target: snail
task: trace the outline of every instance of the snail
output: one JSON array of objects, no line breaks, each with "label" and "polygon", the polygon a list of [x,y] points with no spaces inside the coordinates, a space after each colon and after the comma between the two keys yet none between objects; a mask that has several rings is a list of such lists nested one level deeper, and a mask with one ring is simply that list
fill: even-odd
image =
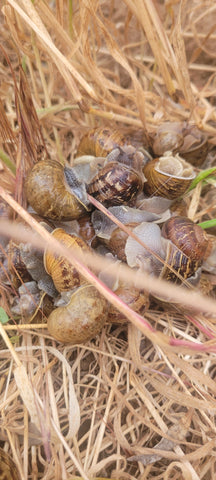
[{"label": "snail", "polygon": [[[126,242],[128,237],[128,234],[121,229],[120,227],[116,227],[111,233],[109,239],[103,239],[103,243],[107,246],[112,254],[117,256],[118,258],[119,259],[125,262],[126,262],[125,247]],[[125,224],[128,228],[133,230],[133,228],[137,226],[137,223],[128,223],[130,224]]]},{"label": "snail", "polygon": [[117,130],[112,130],[109,128],[100,127],[91,130],[85,135],[82,138],[79,144],[76,156],[81,156],[86,154],[91,155],[98,157],[106,157],[111,151],[117,147],[121,147],[125,146],[129,143],[126,139],[124,135],[123,135]]},{"label": "snail", "polygon": [[[76,268],[72,266],[70,262],[64,257],[57,254],[53,254],[47,247],[44,253],[44,264],[46,272],[51,276],[54,283],[56,289],[60,292],[69,291],[85,282],[85,278],[80,275]],[[71,248],[81,254],[83,250],[85,253],[91,252],[91,248],[80,238],[74,235],[67,234],[63,229],[57,227],[52,233],[55,239],[59,240],[62,244],[68,248]]]},{"label": "snail", "polygon": [[87,187],[88,193],[94,197],[100,202],[106,206],[126,204],[131,204],[142,187],[142,180],[140,175],[134,170],[118,162],[108,162],[90,182]]},{"label": "snail", "polygon": [[183,144],[184,140],[181,125],[179,122],[166,122],[159,126],[156,132],[153,143],[153,151],[155,155],[159,156],[163,155],[166,151],[172,151],[173,153],[178,152]]},{"label": "snail", "polygon": [[140,239],[145,244],[145,248],[136,242],[133,238],[129,237],[126,242],[125,247],[125,252],[128,265],[132,267],[138,267],[146,271],[153,276],[159,276],[167,280],[178,282],[178,277],[169,267],[175,271],[184,279],[189,279],[195,275],[204,260],[209,249],[209,241],[206,233],[202,229],[187,218],[181,217],[173,217],[165,222],[161,232],[158,224],[143,222],[139,226],[135,227],[133,231]]},{"label": "snail", "polygon": [[[132,287],[125,283],[120,282],[118,286],[114,291],[117,296],[127,305],[134,311],[142,315],[148,309],[149,305],[149,294],[143,290],[138,289],[134,287]],[[109,309],[109,313],[108,320],[110,322],[116,323],[120,323],[127,320],[125,316],[121,313],[111,304]]]},{"label": "snail", "polygon": [[[27,200],[33,209],[40,215],[55,220],[68,219],[75,219],[85,214],[88,209],[85,204],[85,199],[82,194],[82,190],[77,187],[75,178],[71,184],[69,178],[73,178],[73,175],[70,175],[72,169],[66,169],[58,162],[54,160],[43,160],[36,163],[28,174],[25,181],[25,188]],[[73,190],[72,183],[74,183],[74,188]],[[79,192],[81,198],[79,198]]]},{"label": "snail", "polygon": [[125,136],[118,130],[114,130],[107,128],[100,127],[90,130],[87,134],[83,136],[78,147],[76,157],[80,157],[88,155],[92,155],[94,157],[109,157],[109,161],[117,161],[133,168],[139,170],[141,165],[152,158],[149,152],[145,147],[147,142],[146,141],[145,136],[142,131],[142,141],[137,141],[136,135]]},{"label": "snail", "polygon": [[106,300],[97,290],[93,285],[85,284],[76,289],[72,294],[69,302],[67,305],[56,308],[48,317],[48,332],[57,340],[64,343],[69,343],[73,344],[82,343],[94,337],[100,332],[108,317],[108,304]]},{"label": "snail", "polygon": [[15,463],[9,454],[5,452],[1,447],[0,449],[0,479],[3,480],[20,480],[21,478],[17,467]]},{"label": "snail", "polygon": [[163,155],[167,151],[177,152],[181,154],[185,160],[189,161],[192,164],[197,166],[201,165],[204,161],[206,157],[209,147],[206,135],[196,127],[196,125],[188,125],[184,123],[176,122],[166,122],[158,127],[153,143],[153,150],[155,154],[159,156]]},{"label": "snail", "polygon": [[173,244],[177,246],[184,254],[188,256],[193,260],[201,263],[206,257],[208,249],[209,241],[208,235],[206,233],[202,228],[187,217],[179,216],[174,216],[169,219],[163,224],[162,231],[162,236],[171,240]]},{"label": "snail", "polygon": [[175,199],[184,194],[189,187],[196,175],[193,169],[193,167],[178,155],[173,156],[171,152],[167,152],[164,156],[152,160],[146,164],[143,170],[146,180],[144,184],[144,193],[151,196],[159,196],[171,199]]}]

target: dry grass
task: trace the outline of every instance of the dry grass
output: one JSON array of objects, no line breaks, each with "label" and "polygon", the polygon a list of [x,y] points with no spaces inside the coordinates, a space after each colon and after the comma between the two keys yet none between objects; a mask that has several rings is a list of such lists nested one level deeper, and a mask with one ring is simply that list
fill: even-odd
[{"label": "dry grass", "polygon": [[[68,347],[54,341],[48,334],[44,323],[21,321],[20,325],[0,326],[2,337],[0,355],[0,440],[17,464],[22,480],[57,480],[105,478],[121,480],[143,479],[210,480],[215,477],[215,420],[216,398],[215,374],[216,362],[216,334],[215,275],[203,275],[202,281],[204,297],[198,292],[183,295],[178,286],[169,291],[176,303],[172,306],[152,300],[143,320],[131,312],[100,283],[97,288],[129,318],[129,323],[106,325],[100,336],[84,345]],[[4,50],[0,50],[0,107],[1,121],[0,134],[2,166],[0,184],[0,195],[47,241],[52,242],[45,231],[27,215],[23,187],[25,172],[38,156],[44,139],[49,156],[62,162],[66,159],[72,163],[79,140],[89,127],[104,125],[126,129],[144,129],[147,136],[163,121],[192,121],[208,135],[213,149],[207,166],[213,166],[216,125],[215,101],[216,83],[216,64],[215,1],[207,1],[111,0],[55,1],[8,0],[3,2],[0,18],[0,42]],[[186,198],[187,215],[198,223],[216,217],[215,183],[202,188],[200,183]],[[10,316],[10,302],[16,290],[1,284],[1,305]],[[144,276],[135,280],[161,294],[165,285],[159,282],[152,283]],[[19,239],[24,234],[15,224],[1,223],[1,228]],[[84,275],[92,280],[91,274],[78,258],[76,262]],[[196,312],[187,308],[191,303],[197,306]],[[134,281],[132,273],[127,273],[130,283]],[[12,193],[17,203],[7,193]],[[26,75],[19,69],[21,64]]]}]

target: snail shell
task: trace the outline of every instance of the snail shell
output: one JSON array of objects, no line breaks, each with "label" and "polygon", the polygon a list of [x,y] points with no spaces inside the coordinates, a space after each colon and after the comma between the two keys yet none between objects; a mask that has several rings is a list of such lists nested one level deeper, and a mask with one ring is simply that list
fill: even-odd
[{"label": "snail shell", "polygon": [[[104,243],[108,246],[109,250],[121,260],[125,262],[127,261],[125,252],[125,248],[126,242],[128,238],[128,234],[121,229],[120,227],[116,227],[111,233],[109,240],[103,240]],[[130,223],[125,225],[129,228],[132,229],[137,226],[137,223]]]},{"label": "snail shell", "polygon": [[51,219],[59,220],[64,219],[76,219],[83,215],[87,209],[78,199],[73,193],[66,179],[63,166],[59,162],[52,160],[43,160],[36,163],[26,177],[25,186],[27,200],[32,207],[39,215],[47,217]]},{"label": "snail shell", "polygon": [[189,161],[193,165],[199,166],[203,163],[206,157],[209,147],[208,143],[207,136],[194,125],[188,125],[184,123],[176,122],[166,122],[159,126],[153,141],[153,150],[155,154],[159,156],[163,155],[167,151],[177,152],[181,154],[185,160]]},{"label": "snail shell", "polygon": [[144,184],[144,191],[147,195],[154,196],[159,196],[171,199],[177,198],[184,193],[189,187],[196,175],[192,166],[183,159],[177,155],[173,156],[171,152],[167,152],[164,156],[154,159],[147,163],[143,170],[146,180]]},{"label": "snail shell", "polygon": [[184,140],[182,129],[182,125],[178,122],[166,122],[158,127],[153,143],[153,150],[155,155],[162,156],[165,152],[170,151],[175,152],[179,152],[180,148],[183,144]]},{"label": "snail shell", "polygon": [[162,278],[175,283],[180,283],[181,281],[169,267],[170,266],[179,274],[185,279],[192,277],[198,269],[200,265],[200,262],[195,260],[191,258],[186,255],[170,241],[168,241],[167,244],[165,263],[162,269],[160,276]]},{"label": "snail shell", "polygon": [[0,449],[0,479],[5,480],[20,480],[21,478],[17,467],[15,463],[9,454],[5,452],[1,447]]},{"label": "snail shell", "polygon": [[206,255],[209,243],[208,235],[206,233],[199,225],[194,224],[189,218],[181,216],[174,216],[167,220],[164,224],[162,228],[162,233],[163,237],[171,240],[173,244],[177,246],[183,253],[191,259],[201,264]]},{"label": "snail shell", "polygon": [[59,307],[52,312],[48,318],[48,329],[50,334],[57,340],[64,343],[70,343],[74,344],[78,343],[82,343],[94,337],[99,333],[107,319],[108,313],[108,304],[105,298],[98,292],[96,288],[91,285],[86,284],[79,287],[72,295],[69,303],[65,306]]},{"label": "snail shell", "polygon": [[105,165],[86,187],[89,194],[95,197],[98,201],[107,206],[120,205],[125,203],[130,204],[137,195],[137,193],[142,189],[142,180],[139,174],[134,170],[120,163],[114,162],[110,162]]},{"label": "snail shell", "polygon": [[95,129],[90,130],[87,134],[83,136],[78,147],[76,157],[81,156],[86,154],[91,155],[98,157],[105,157],[114,149],[118,147],[124,146],[128,143],[125,137],[117,130],[112,130],[109,128],[100,127]]},{"label": "snail shell", "polygon": [[[143,315],[149,306],[149,294],[134,287],[129,286],[126,284],[121,283],[115,291],[115,294],[126,304],[134,311],[142,315]],[[109,319],[108,317],[109,322],[118,323],[127,321],[127,318],[122,314],[111,304],[109,311]]]},{"label": "snail shell", "polygon": [[[63,256],[54,254],[47,248],[44,253],[44,263],[45,269],[49,275],[51,275],[53,281],[56,289],[60,292],[72,290],[72,289],[77,287],[86,282],[85,278],[81,275],[79,273],[76,268],[72,266],[70,262]],[[63,229],[60,228],[53,230],[52,235],[65,246],[73,249],[73,251],[80,253],[83,251],[86,252],[91,252],[90,247],[80,238],[74,235],[67,234]]]}]

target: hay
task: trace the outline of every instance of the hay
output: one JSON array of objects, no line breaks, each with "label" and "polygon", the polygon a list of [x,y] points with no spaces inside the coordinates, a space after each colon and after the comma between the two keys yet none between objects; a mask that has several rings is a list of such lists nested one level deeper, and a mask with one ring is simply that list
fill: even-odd
[{"label": "hay", "polygon": [[[70,260],[128,318],[129,322],[105,325],[101,335],[81,346],[65,346],[53,340],[46,329],[46,313],[40,311],[28,321],[15,319],[10,311],[11,299],[17,295],[16,288],[1,281],[1,305],[12,321],[0,327],[1,339],[0,362],[0,405],[1,409],[0,442],[13,458],[22,479],[61,480],[104,478],[122,480],[143,479],[170,479],[211,480],[215,474],[215,416],[216,402],[215,369],[216,337],[215,274],[202,274],[202,291],[184,291],[176,286],[169,287],[173,303],[161,303],[152,299],[143,319],[131,311],[92,275],[91,268],[101,268],[101,260],[84,259],[76,258],[70,252]],[[1,32],[0,101],[0,156],[1,160],[0,195],[32,228],[25,232],[12,221],[1,223],[1,232],[7,229],[8,236],[40,243],[46,241],[54,248],[62,249],[39,224],[27,214],[23,185],[25,173],[35,160],[47,152],[51,158],[72,163],[80,139],[89,128],[104,125],[129,131],[144,130],[147,139],[165,121],[194,122],[208,137],[211,149],[205,168],[215,166],[215,76],[216,72],[215,45],[216,40],[214,20],[216,7],[213,1],[164,2],[143,0],[56,2],[21,0],[3,1],[0,17]],[[214,175],[204,185],[200,183],[185,197],[185,207],[189,218],[198,223],[216,218]],[[144,285],[159,295],[165,295],[167,286],[144,275],[136,276],[129,269],[123,273],[131,284]],[[208,231],[215,234],[215,226]],[[196,303],[196,311],[190,308]]]}]

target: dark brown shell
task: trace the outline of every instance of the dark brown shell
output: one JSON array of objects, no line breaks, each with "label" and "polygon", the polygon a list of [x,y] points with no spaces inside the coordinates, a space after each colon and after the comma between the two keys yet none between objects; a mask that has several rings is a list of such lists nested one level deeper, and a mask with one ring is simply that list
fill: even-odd
[{"label": "dark brown shell", "polygon": [[92,180],[88,185],[87,188],[88,193],[94,197],[100,202],[107,206],[120,205],[126,203],[129,205],[137,195],[142,187],[142,180],[137,172],[130,168],[120,163],[115,162],[111,162],[106,164]]},{"label": "dark brown shell", "polygon": [[35,164],[32,169],[28,174],[25,181],[25,188],[27,200],[34,210],[40,215],[51,219],[60,220],[64,219],[66,220],[79,218],[81,216],[86,213],[86,209],[83,205],[73,194],[66,180],[64,172],[64,168],[59,162],[52,160],[44,160]]},{"label": "dark brown shell", "polygon": [[[125,245],[128,238],[128,234],[121,229],[120,227],[116,227],[112,232],[109,240],[104,240],[103,243],[104,243],[108,246],[109,250],[121,260],[125,262],[127,261],[125,253]],[[128,223],[130,224],[125,224],[129,229],[133,229],[138,224],[136,223]]]},{"label": "dark brown shell", "polygon": [[92,155],[98,157],[106,157],[114,148],[123,146],[127,145],[127,141],[125,137],[117,130],[112,130],[109,128],[100,127],[95,129],[90,130],[87,134],[83,136],[78,147],[76,157],[84,155]]},{"label": "dark brown shell", "polygon": [[143,170],[146,180],[144,184],[144,192],[150,196],[159,196],[171,199],[175,199],[184,194],[189,187],[192,181],[196,176],[191,165],[181,158],[177,156],[173,157],[170,153],[162,157],[152,160],[146,164]]},{"label": "dark brown shell", "polygon": [[198,225],[194,224],[189,218],[185,217],[178,216],[174,216],[167,220],[164,224],[162,229],[162,233],[163,237],[171,240],[173,244],[177,246],[181,251],[193,261],[200,262],[200,265],[203,260],[207,251],[209,242],[208,237],[205,231]]},{"label": "dark brown shell", "polygon": [[[56,289],[60,292],[72,290],[74,288],[78,287],[82,284],[86,282],[85,278],[80,274],[76,268],[72,266],[70,262],[64,257],[60,255],[54,254],[48,250],[48,247],[44,253],[44,265],[47,272],[51,276],[54,283]],[[80,238],[73,235],[67,234],[63,229],[59,228],[53,231],[52,234],[57,240],[65,246],[72,249],[73,252],[83,253],[81,252],[83,251],[87,253],[91,251],[90,247]]]},{"label": "dark brown shell", "polygon": [[167,281],[171,281],[175,283],[180,283],[181,281],[179,277],[175,275],[175,273],[168,267],[170,266],[179,274],[185,279],[189,278],[194,275],[200,266],[200,262],[190,258],[186,255],[178,248],[171,242],[168,243],[165,264],[161,272],[160,277],[167,280]]}]

